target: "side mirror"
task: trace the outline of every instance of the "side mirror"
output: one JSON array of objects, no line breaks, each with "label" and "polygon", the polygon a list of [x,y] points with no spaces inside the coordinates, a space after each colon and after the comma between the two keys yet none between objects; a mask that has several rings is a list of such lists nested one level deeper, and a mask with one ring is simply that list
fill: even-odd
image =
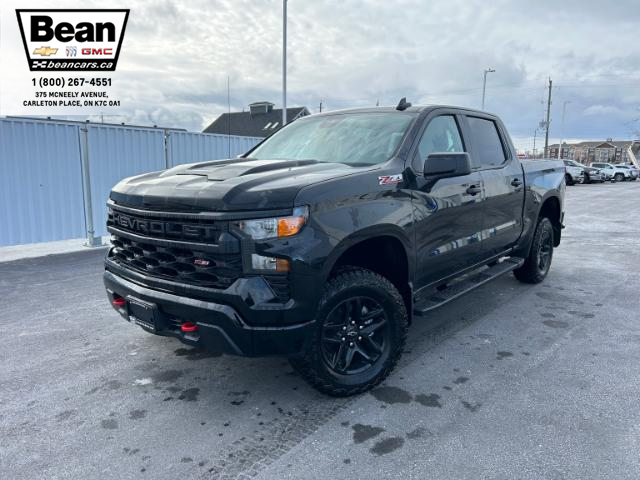
[{"label": "side mirror", "polygon": [[446,178],[467,175],[471,173],[471,164],[469,154],[465,152],[460,152],[452,153],[445,152],[441,153],[431,153],[427,158],[424,165],[424,178],[434,180],[441,178]]}]

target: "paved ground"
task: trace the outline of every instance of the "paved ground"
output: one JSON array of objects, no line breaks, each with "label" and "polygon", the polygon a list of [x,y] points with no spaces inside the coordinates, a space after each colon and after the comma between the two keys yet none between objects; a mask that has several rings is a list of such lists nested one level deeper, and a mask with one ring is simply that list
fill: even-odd
[{"label": "paved ground", "polygon": [[470,478],[531,479],[638,478],[640,467],[640,345],[638,252],[640,245],[640,183],[585,185],[568,188],[566,231],[547,282],[535,287],[519,284],[509,275],[414,323],[403,362],[386,384],[369,394],[346,400],[325,398],[308,387],[282,359],[247,359],[211,355],[184,347],[175,340],[152,336],[124,322],[108,307],[100,280],[102,252],[92,251],[0,264],[0,322],[5,340],[0,344],[0,479],[244,478],[256,475],[261,479],[312,478]]}]

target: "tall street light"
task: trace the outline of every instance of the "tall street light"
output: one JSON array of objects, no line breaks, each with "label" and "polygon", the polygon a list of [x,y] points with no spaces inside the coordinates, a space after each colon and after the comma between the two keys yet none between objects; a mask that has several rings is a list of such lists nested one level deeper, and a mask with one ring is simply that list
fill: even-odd
[{"label": "tall street light", "polygon": [[[561,123],[561,134],[564,135],[564,128],[566,109],[567,104],[571,103],[571,101],[564,101],[563,104]],[[563,139],[561,136],[558,150],[558,154],[557,158],[561,160],[561,152]]]},{"label": "tall street light", "polygon": [[490,73],[494,73],[496,69],[489,68],[484,70],[483,86],[482,95],[482,110],[484,110],[485,106],[485,100],[486,86],[487,74]]},{"label": "tall street light", "polygon": [[287,71],[286,68],[287,50],[286,52],[287,46],[287,0],[283,0],[283,46],[282,69],[282,77],[283,98],[282,121],[283,128],[287,122],[286,95],[286,75]]},{"label": "tall street light", "polygon": [[534,130],[533,148],[533,158],[536,159],[536,144],[537,134],[539,130],[540,127],[536,127],[535,132]]}]

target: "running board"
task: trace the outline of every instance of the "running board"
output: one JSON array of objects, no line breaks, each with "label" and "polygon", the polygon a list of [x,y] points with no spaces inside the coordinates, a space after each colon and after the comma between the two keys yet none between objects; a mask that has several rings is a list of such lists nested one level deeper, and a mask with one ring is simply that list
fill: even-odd
[{"label": "running board", "polygon": [[514,270],[519,267],[524,263],[524,259],[513,257],[504,260],[488,268],[484,268],[478,272],[469,274],[469,275],[459,280],[454,280],[451,284],[440,290],[432,291],[430,296],[417,296],[413,311],[418,314],[424,314],[449,302],[505,274]]}]

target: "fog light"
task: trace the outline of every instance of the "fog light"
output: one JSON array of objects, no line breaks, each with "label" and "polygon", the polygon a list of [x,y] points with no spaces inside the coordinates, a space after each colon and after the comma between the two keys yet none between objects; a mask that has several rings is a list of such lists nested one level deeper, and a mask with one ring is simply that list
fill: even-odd
[{"label": "fog light", "polygon": [[279,272],[288,272],[290,269],[290,264],[288,260],[279,258],[262,256],[257,254],[252,254],[252,268],[255,270],[267,270]]}]

